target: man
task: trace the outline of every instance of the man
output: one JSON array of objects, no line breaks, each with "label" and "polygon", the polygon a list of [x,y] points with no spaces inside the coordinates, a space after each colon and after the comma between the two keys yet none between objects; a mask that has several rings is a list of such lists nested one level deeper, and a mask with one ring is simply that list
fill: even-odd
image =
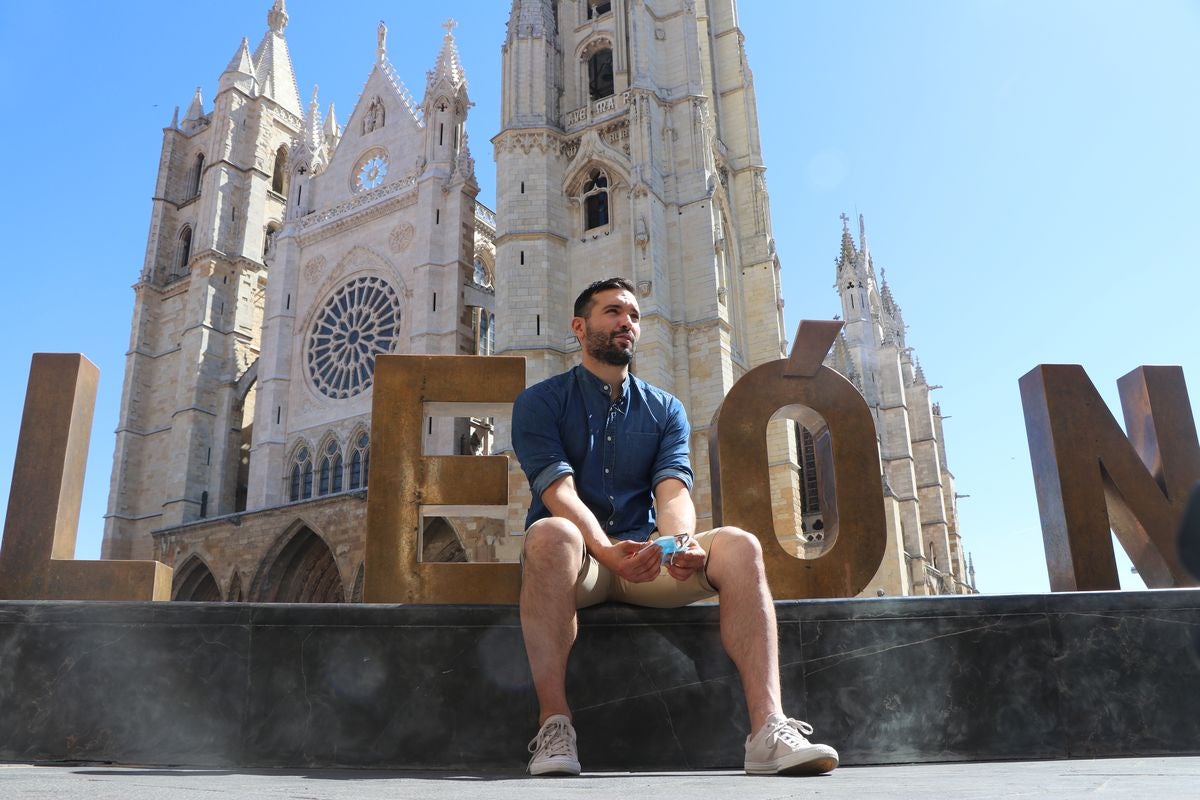
[{"label": "man", "polygon": [[[812,728],[781,713],[775,614],[757,537],[728,526],[697,535],[688,449],[690,426],[678,399],[628,373],[640,332],[640,314],[632,283],[620,277],[591,283],[576,300],[571,328],[582,348],[582,365],[526,389],[514,403],[512,442],[533,491],[522,558],[521,624],[540,710],[540,730],[530,746],[532,775],[578,775],[580,768],[565,686],[567,660],[577,632],[576,609],[609,600],[656,607],[676,607],[719,594],[721,642],[738,669],[751,721],[744,768],[751,774],[817,774],[833,770],[839,762],[835,749],[806,740]],[[647,544],[654,534],[673,538],[682,546],[663,566],[664,548]]]}]

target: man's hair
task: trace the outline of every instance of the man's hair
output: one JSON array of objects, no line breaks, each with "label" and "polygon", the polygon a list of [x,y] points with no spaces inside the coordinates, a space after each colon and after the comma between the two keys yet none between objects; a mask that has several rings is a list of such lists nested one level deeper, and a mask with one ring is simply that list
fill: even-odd
[{"label": "man's hair", "polygon": [[595,303],[593,296],[600,292],[613,289],[622,289],[634,294],[635,286],[627,278],[616,276],[593,282],[582,291],[575,301],[573,316],[586,318],[590,313],[591,309]]}]

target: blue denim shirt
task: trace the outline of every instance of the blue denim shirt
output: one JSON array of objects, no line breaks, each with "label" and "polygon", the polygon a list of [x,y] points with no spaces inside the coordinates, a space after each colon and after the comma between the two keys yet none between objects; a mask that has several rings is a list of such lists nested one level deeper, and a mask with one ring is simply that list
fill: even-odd
[{"label": "blue denim shirt", "polygon": [[551,515],[540,496],[553,482],[572,473],[578,494],[611,539],[647,540],[655,525],[652,490],[664,478],[677,478],[691,490],[693,477],[689,461],[689,425],[683,405],[672,395],[633,376],[626,376],[619,400],[611,401],[610,387],[580,365],[528,388],[515,400],[512,419],[512,444],[530,484],[533,496],[525,527]]}]

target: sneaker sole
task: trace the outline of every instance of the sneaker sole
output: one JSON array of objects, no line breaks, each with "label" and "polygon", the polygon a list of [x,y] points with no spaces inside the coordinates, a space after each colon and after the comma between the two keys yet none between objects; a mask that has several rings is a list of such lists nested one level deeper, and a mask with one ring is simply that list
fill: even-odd
[{"label": "sneaker sole", "polygon": [[745,772],[750,775],[776,775],[785,776],[808,775],[818,775],[831,772],[837,768],[839,764],[838,758],[829,756],[820,756],[815,758],[782,767],[774,763],[745,763]]},{"label": "sneaker sole", "polygon": [[529,766],[529,773],[531,776],[542,777],[565,777],[578,776],[581,771],[580,763],[561,760],[559,761],[550,761],[536,765]]}]

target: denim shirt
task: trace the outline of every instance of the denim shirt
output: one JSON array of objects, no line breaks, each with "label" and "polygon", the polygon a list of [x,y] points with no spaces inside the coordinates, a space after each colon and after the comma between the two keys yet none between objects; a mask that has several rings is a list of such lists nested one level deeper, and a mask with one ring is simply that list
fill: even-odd
[{"label": "denim shirt", "polygon": [[655,525],[652,490],[664,478],[677,478],[691,490],[694,477],[689,462],[689,425],[683,405],[672,395],[633,376],[626,376],[618,401],[612,401],[610,387],[581,365],[526,389],[514,402],[512,421],[512,444],[533,492],[525,527],[552,515],[541,499],[543,491],[561,477],[572,473],[577,492],[610,539],[647,540]]}]

